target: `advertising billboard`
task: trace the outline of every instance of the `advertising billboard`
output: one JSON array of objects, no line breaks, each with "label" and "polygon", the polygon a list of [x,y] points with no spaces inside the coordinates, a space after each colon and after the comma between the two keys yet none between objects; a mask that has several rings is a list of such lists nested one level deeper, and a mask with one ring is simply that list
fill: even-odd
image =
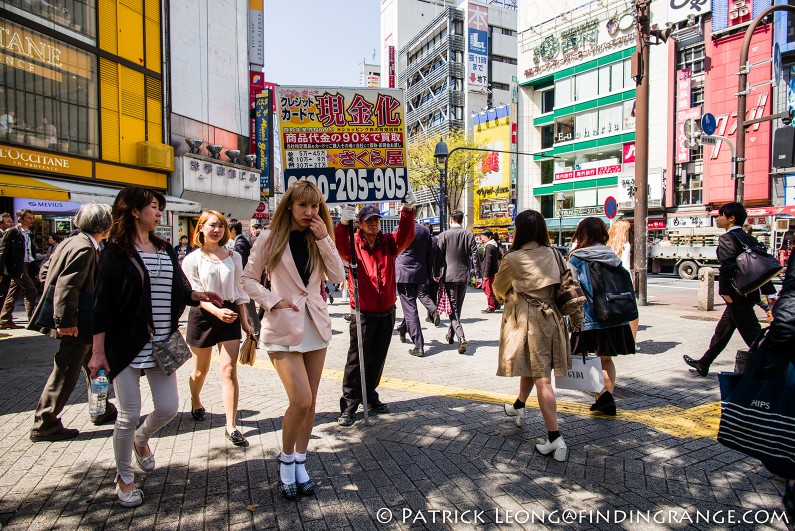
[{"label": "advertising billboard", "polygon": [[356,203],[398,201],[404,197],[408,186],[408,179],[405,143],[405,110],[402,90],[388,89],[280,86],[275,89],[285,189],[297,180],[309,180],[318,186],[328,203]]},{"label": "advertising billboard", "polygon": [[271,111],[272,105],[272,89],[266,89],[257,95],[255,105],[256,153],[256,166],[260,171],[260,201],[266,201],[271,194],[271,182],[273,141],[272,137],[273,129],[271,125],[273,116]]},{"label": "advertising billboard", "polygon": [[467,51],[468,79],[470,87],[485,87],[488,83],[488,7],[472,3],[468,3],[468,40]]},{"label": "advertising billboard", "polygon": [[[511,200],[510,153],[489,152],[482,155],[479,169],[479,177],[474,184],[474,226],[509,226],[512,222],[515,207]],[[475,116],[474,141],[480,147],[506,151],[511,151],[511,135],[512,131],[509,106],[498,108],[496,113],[481,113]]]}]

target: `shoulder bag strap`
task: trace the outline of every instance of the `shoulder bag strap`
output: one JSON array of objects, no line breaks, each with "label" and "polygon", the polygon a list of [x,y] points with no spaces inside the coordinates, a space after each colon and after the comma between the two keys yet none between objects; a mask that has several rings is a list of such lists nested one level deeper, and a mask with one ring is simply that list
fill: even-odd
[{"label": "shoulder bag strap", "polygon": [[743,250],[743,251],[747,251],[751,250],[749,246],[744,242],[743,242],[741,236],[732,234],[732,231],[728,231],[727,234],[734,236],[735,236],[736,241],[740,244]]}]

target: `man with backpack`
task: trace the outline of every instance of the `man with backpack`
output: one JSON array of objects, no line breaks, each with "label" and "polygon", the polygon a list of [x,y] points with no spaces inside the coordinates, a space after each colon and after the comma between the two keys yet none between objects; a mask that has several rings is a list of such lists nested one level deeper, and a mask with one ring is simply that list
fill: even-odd
[{"label": "man with backpack", "polygon": [[[739,294],[731,284],[737,270],[737,258],[744,250],[744,246],[753,249],[761,248],[760,243],[752,236],[743,231],[742,227],[748,216],[742,203],[732,202],[720,207],[715,225],[727,231],[718,238],[717,256],[720,264],[718,279],[719,293],[726,303],[726,307],[717,325],[709,346],[704,355],[697,360],[687,355],[683,356],[685,363],[692,367],[698,375],[704,377],[708,375],[710,366],[728,344],[735,330],[739,331],[746,344],[750,347],[761,331],[754,307],[761,299],[759,288],[746,295]],[[767,295],[774,294],[775,289],[770,281],[761,287],[761,292]]]}]

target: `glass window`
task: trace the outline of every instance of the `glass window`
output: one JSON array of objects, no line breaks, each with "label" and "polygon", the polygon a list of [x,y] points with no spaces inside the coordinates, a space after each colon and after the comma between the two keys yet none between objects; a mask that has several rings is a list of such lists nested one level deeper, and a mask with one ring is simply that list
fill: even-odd
[{"label": "glass window", "polygon": [[605,66],[598,69],[599,81],[599,95],[605,95],[611,92],[611,67],[609,66]]},{"label": "glass window", "polygon": [[576,139],[586,139],[598,134],[598,111],[594,110],[577,115],[575,125],[576,125],[575,134]]},{"label": "glass window", "polygon": [[576,102],[592,99],[598,97],[598,70],[595,69],[590,71],[579,74],[575,77],[575,92]]},{"label": "glass window", "polygon": [[553,89],[551,90],[546,90],[541,93],[541,109],[542,115],[553,111],[555,102],[555,90]]},{"label": "glass window", "polygon": [[677,171],[674,185],[675,195],[676,206],[697,205],[702,203],[703,175],[701,172],[697,172],[696,164],[692,162],[684,164],[677,165]]},{"label": "glass window", "polygon": [[554,91],[555,95],[555,108],[561,108],[569,105],[573,102],[572,95],[572,77],[562,79],[556,82]]},{"label": "glass window", "polygon": [[619,104],[603,108],[599,110],[599,117],[598,124],[599,134],[607,134],[621,130],[623,126],[622,125],[623,105]]},{"label": "glass window", "polygon": [[574,116],[568,116],[555,120],[555,143],[560,143],[574,140]]},{"label": "glass window", "polygon": [[11,5],[10,10],[24,17],[39,22],[35,19],[42,19],[91,38],[95,38],[96,22],[96,0],[5,0],[4,4]]},{"label": "glass window", "polygon": [[552,184],[554,179],[554,160],[545,160],[540,162],[541,172],[541,184]]},{"label": "glass window", "polygon": [[541,148],[545,149],[553,147],[554,143],[554,125],[550,124],[541,127]]},{"label": "glass window", "polygon": [[577,190],[574,194],[574,202],[576,207],[586,207],[593,206],[597,205],[597,188],[591,188],[589,189]]},{"label": "glass window", "polygon": [[691,74],[698,73],[704,71],[704,61],[705,47],[703,43],[682,49],[677,51],[677,70],[681,70],[686,68],[691,70]]},{"label": "glass window", "polygon": [[554,216],[554,210],[555,206],[554,195],[544,195],[539,197],[541,210],[539,211],[545,218],[549,219]]},{"label": "glass window", "polygon": [[611,73],[611,86],[610,91],[619,91],[624,89],[624,62],[620,61],[609,66]]},{"label": "glass window", "polygon": [[623,79],[623,89],[628,90],[636,87],[636,83],[632,77],[632,73],[631,60],[627,59],[623,61],[623,70],[624,74]]},{"label": "glass window", "polygon": [[[98,155],[98,136],[97,129],[98,113],[96,81],[97,77],[96,57],[64,43],[5,21],[0,21],[0,29],[5,37],[5,60],[0,66],[0,112],[14,116],[13,127],[2,133],[5,141],[30,147],[94,157]],[[26,43],[11,47],[10,42]]]}]

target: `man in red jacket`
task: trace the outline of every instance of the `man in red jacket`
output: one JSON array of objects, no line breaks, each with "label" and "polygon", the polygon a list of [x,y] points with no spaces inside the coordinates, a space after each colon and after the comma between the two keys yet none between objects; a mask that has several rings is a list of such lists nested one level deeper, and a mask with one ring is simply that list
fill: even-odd
[{"label": "man in red jacket", "polygon": [[[414,237],[414,207],[417,199],[410,189],[406,195],[396,234],[383,234],[380,229],[380,209],[374,205],[365,205],[358,213],[358,229],[354,237],[357,262],[361,324],[368,405],[372,413],[389,413],[389,407],[380,401],[376,389],[379,385],[395,322],[396,288],[396,257],[409,246]],[[354,422],[357,409],[362,400],[356,321],[355,315],[350,322],[350,343],[342,386],[343,392],[340,401],[341,414],[337,421],[340,426],[351,426]],[[349,205],[343,210],[340,223],[335,229],[336,246],[343,261],[350,262],[351,252],[347,224],[355,218],[353,206]],[[354,308],[353,279],[349,272],[350,305]]]}]

